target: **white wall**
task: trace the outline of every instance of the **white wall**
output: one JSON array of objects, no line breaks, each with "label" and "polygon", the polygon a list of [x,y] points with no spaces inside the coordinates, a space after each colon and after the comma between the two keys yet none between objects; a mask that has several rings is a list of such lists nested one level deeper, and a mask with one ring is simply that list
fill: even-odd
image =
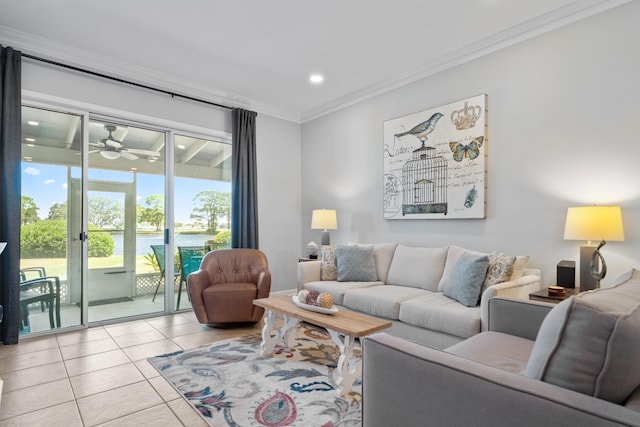
[{"label": "white wall", "polygon": [[[610,270],[603,286],[631,267],[640,268],[640,119],[640,51],[637,46],[640,35],[640,2],[631,2],[617,8],[467,63],[304,124],[302,128],[302,230],[301,253],[309,240],[319,241],[319,232],[309,229],[312,208],[337,208],[339,229],[332,232],[332,243],[396,241],[408,245],[441,246],[453,244],[484,251],[496,250],[531,256],[530,265],[542,269],[544,285],[554,284],[557,261],[565,259],[579,260],[579,241],[563,241],[566,207],[593,204],[622,206],[625,234],[625,242],[610,242],[602,251]],[[382,211],[383,121],[476,95],[488,93],[488,167],[487,218],[483,220],[384,220]]]},{"label": "white wall", "polygon": [[[258,113],[256,126],[257,134],[258,183],[259,193],[258,209],[259,215],[260,247],[268,257],[272,274],[272,291],[295,288],[296,271],[301,225],[300,208],[301,202],[300,135],[301,125]],[[138,115],[185,124],[196,127],[231,132],[231,113],[226,110],[146,90],[26,60],[23,64],[22,86],[24,91],[31,93],[99,106],[103,111],[111,111],[125,118]]]}]

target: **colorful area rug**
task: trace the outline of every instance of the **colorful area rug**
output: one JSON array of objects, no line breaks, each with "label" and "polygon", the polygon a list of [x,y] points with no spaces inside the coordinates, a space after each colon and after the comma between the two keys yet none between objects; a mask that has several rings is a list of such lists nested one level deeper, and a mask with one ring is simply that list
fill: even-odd
[{"label": "colorful area rug", "polygon": [[301,324],[296,331],[295,345],[291,348],[279,346],[272,357],[260,356],[260,336],[249,336],[217,342],[206,347],[153,357],[148,360],[199,412],[211,426],[306,426],[338,427],[360,426],[361,412],[360,383],[354,387],[356,391],[345,397],[337,397],[332,374],[337,364],[339,352],[326,331],[306,324]]}]

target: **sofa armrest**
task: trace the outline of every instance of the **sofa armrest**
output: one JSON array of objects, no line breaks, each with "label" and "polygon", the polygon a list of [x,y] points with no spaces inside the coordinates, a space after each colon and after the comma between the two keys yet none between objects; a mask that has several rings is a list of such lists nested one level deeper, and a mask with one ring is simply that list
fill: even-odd
[{"label": "sofa armrest", "polygon": [[488,323],[488,302],[491,298],[499,296],[504,297],[527,300],[530,293],[538,291],[541,287],[540,270],[534,269],[525,270],[527,274],[517,279],[505,282],[499,283],[488,288],[482,294],[480,303],[481,309],[481,331],[486,331]]},{"label": "sofa armrest", "polygon": [[308,282],[321,280],[321,260],[311,261],[299,262],[297,268],[297,290],[299,291],[303,289],[303,284]]},{"label": "sofa armrest", "polygon": [[498,297],[493,297],[488,302],[488,319],[487,323],[489,331],[504,333],[535,341],[537,336],[538,331],[545,317],[554,306],[554,304],[536,301],[531,301]]},{"label": "sofa armrest", "polygon": [[640,424],[640,414],[618,405],[543,382],[528,378],[414,343],[380,332],[363,339],[363,366],[362,425],[369,427],[426,425],[433,426],[461,426],[465,425],[500,426],[612,426]]}]

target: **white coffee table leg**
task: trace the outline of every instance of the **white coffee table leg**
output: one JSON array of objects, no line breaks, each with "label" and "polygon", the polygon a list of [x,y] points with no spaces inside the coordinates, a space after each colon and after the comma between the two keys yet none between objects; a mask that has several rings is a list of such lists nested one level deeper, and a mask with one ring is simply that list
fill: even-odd
[{"label": "white coffee table leg", "polygon": [[262,356],[272,356],[275,346],[284,341],[289,348],[293,347],[295,337],[292,333],[296,328],[300,320],[294,317],[284,315],[284,323],[282,327],[276,330],[276,322],[278,313],[271,310],[266,310],[264,324],[262,331],[262,341],[260,345]]},{"label": "white coffee table leg", "polygon": [[351,392],[356,379],[361,376],[362,369],[361,362],[354,357],[353,351],[355,343],[355,337],[347,334],[342,334],[330,329],[327,329],[333,341],[339,348],[340,352],[340,356],[334,378],[337,389],[338,395],[345,395]]}]

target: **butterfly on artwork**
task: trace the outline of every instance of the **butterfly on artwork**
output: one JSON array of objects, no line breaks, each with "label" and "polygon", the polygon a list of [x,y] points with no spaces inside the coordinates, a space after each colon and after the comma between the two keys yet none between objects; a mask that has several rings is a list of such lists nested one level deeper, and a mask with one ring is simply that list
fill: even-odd
[{"label": "butterfly on artwork", "polygon": [[458,141],[453,141],[449,143],[450,148],[453,154],[453,159],[458,162],[461,162],[466,156],[469,160],[473,160],[479,156],[480,152],[480,147],[482,147],[484,139],[484,136],[474,138],[469,144],[464,144]]}]

